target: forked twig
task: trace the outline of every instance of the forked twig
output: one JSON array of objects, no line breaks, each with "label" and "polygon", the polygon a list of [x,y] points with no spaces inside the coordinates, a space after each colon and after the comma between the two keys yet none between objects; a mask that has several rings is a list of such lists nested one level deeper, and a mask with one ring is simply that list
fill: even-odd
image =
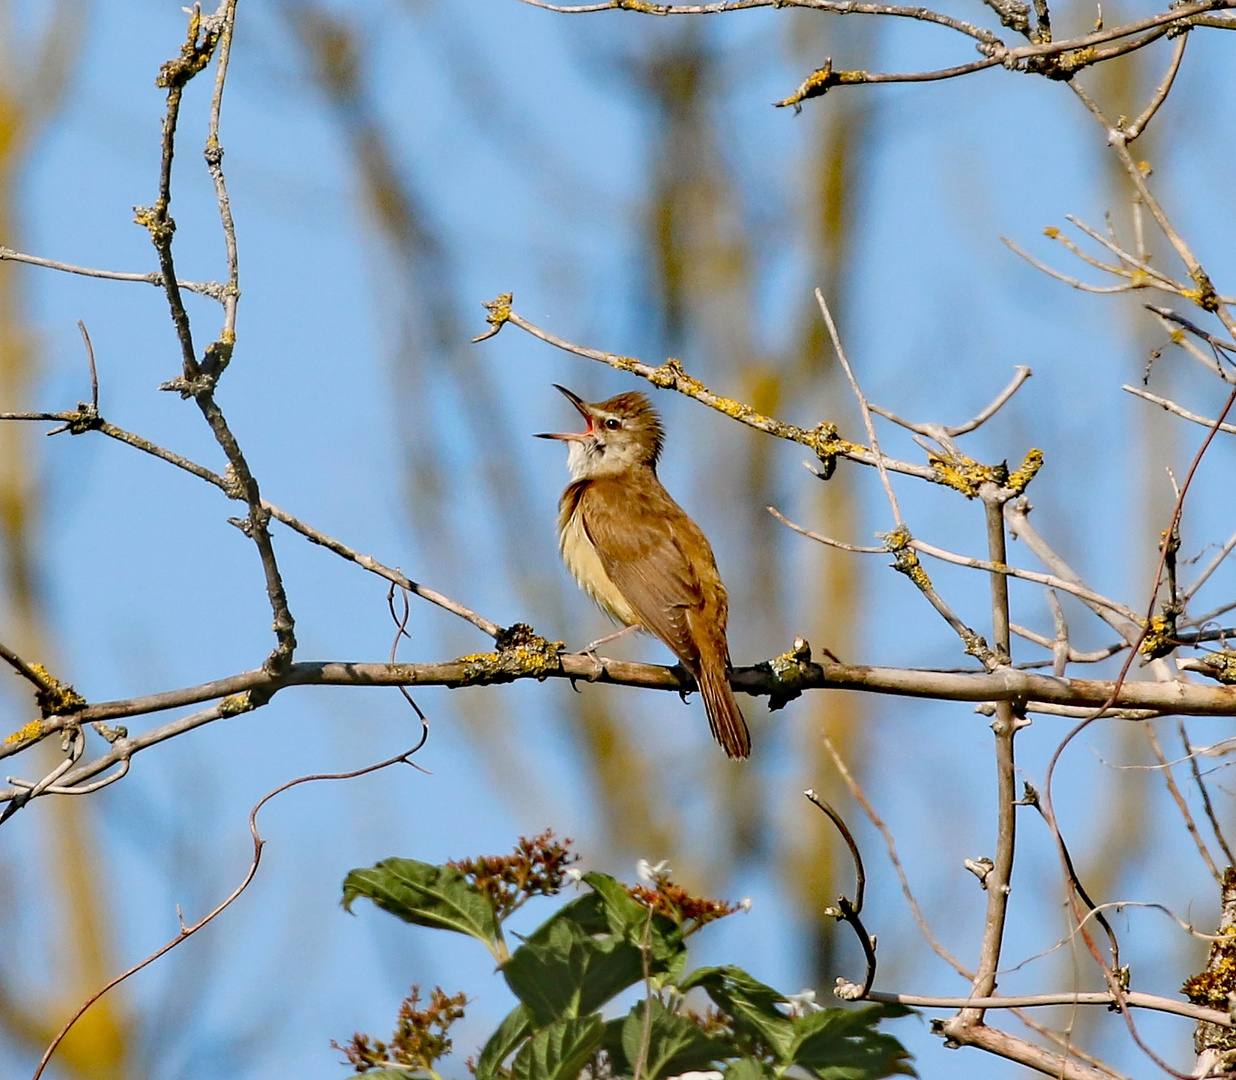
[{"label": "forked twig", "polygon": [[259,834],[256,824],[257,815],[264,805],[281,793],[301,784],[322,780],[347,780],[382,770],[396,764],[414,764],[409,759],[423,747],[428,735],[428,725],[422,727],[421,738],[414,747],[400,754],[375,764],[347,772],[305,775],[285,783],[264,795],[254,806],[249,815],[249,828],[253,842],[253,853],[249,868],[240,883],[224,900],[197,922],[189,926],[181,922],[180,932],[157,950],[111,980],[88,998],[58,1032],[44,1052],[31,1079],[39,1080],[59,1045],[78,1021],[95,1003],[116,986],[144,968],[150,965],[212,921],[245,892],[257,874],[265,841]]}]

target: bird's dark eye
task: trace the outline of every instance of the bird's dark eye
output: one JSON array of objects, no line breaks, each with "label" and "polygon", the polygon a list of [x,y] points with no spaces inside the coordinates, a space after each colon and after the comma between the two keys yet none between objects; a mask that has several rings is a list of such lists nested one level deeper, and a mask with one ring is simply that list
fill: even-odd
[{"label": "bird's dark eye", "polygon": [[621,426],[621,422],[619,419],[611,417],[606,419],[604,423],[605,428],[609,430],[618,430]]}]

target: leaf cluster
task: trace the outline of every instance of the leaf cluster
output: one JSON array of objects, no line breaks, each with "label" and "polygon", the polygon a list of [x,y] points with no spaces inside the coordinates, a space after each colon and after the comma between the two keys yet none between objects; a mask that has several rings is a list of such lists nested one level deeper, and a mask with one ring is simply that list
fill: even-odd
[{"label": "leaf cluster", "polygon": [[[692,896],[661,873],[647,886],[628,886],[607,874],[569,872],[560,850],[551,861],[557,878],[551,882],[529,870],[546,853],[547,836],[521,842],[513,856],[439,865],[394,858],[348,874],[343,887],[345,908],[362,896],[409,923],[462,933],[483,943],[499,962],[500,973],[519,1002],[469,1064],[478,1080],[560,1080],[624,1078],[653,1080],[706,1070],[717,1080],[778,1080],[789,1070],[823,1080],[871,1080],[896,1074],[914,1075],[907,1052],[895,1038],[875,1029],[882,1019],[906,1014],[902,1007],[874,1005],[859,1009],[826,1008],[804,1013],[791,999],[732,965],[687,970],[687,938],[704,924],[739,910],[741,906]],[[508,885],[523,874],[537,896],[556,891],[571,877],[586,891],[563,905],[510,952],[502,930],[503,920],[531,894],[493,884],[496,871]],[[389,1058],[366,1077],[437,1077],[432,1060],[416,1060],[392,1071]],[[642,982],[645,994],[622,1015],[612,1016],[614,999]],[[696,989],[712,1001],[704,1016],[686,1006],[686,995]],[[348,1056],[361,1072],[364,1061]]]}]

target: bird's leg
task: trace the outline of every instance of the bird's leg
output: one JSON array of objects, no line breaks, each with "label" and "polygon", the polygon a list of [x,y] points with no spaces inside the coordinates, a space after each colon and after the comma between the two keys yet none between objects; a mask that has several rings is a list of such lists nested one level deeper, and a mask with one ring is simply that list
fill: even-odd
[{"label": "bird's leg", "polygon": [[598,647],[618,639],[631,632],[643,629],[639,624],[633,624],[625,627],[611,634],[594,641],[581,650],[581,653],[585,655],[593,655]]},{"label": "bird's leg", "polygon": [[595,665],[595,671],[590,681],[597,681],[604,673],[604,666],[596,654],[596,649],[602,645],[609,643],[633,631],[641,629],[641,625],[633,624],[625,627],[611,634],[594,641],[581,650],[579,654],[591,658]]}]

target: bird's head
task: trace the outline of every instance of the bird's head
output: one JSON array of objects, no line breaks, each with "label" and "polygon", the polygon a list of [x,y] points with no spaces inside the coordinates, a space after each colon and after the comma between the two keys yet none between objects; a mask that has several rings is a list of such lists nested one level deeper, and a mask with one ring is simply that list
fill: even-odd
[{"label": "bird's head", "polygon": [[629,391],[598,403],[586,402],[568,389],[556,384],[556,388],[571,402],[587,422],[586,431],[579,433],[541,433],[537,437],[561,440],[568,443],[568,465],[574,479],[592,479],[620,474],[638,465],[654,469],[662,447],[664,434],[658,414],[644,394]]}]

